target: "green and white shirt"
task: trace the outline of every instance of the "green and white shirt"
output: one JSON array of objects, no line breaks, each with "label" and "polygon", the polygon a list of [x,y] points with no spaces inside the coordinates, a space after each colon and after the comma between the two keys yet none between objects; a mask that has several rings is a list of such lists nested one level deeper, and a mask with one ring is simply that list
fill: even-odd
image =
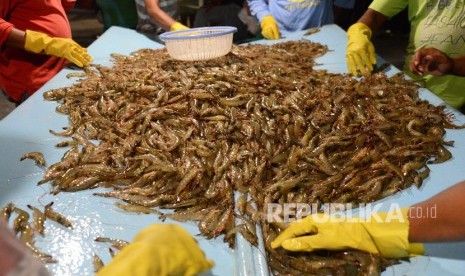
[{"label": "green and white shirt", "polygon": [[407,48],[406,63],[404,69],[413,79],[424,79],[426,87],[440,97],[447,103],[455,108],[459,108],[465,105],[465,77],[450,76],[434,77],[430,75],[420,76],[411,74],[408,67],[411,58],[415,51],[423,47],[433,47],[439,49],[453,58],[465,55],[465,1],[461,0],[374,0],[369,8],[379,12],[388,17],[392,17],[404,9],[408,7],[408,18],[411,25],[410,38]]}]

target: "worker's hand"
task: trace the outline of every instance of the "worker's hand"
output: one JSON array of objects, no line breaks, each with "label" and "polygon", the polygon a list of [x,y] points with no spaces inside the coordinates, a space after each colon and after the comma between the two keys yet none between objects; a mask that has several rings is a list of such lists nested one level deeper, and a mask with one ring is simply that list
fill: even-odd
[{"label": "worker's hand", "polygon": [[170,31],[174,31],[183,30],[189,29],[188,27],[184,25],[179,22],[176,22],[172,24],[170,28]]},{"label": "worker's hand", "polygon": [[273,16],[269,15],[267,15],[262,19],[260,24],[261,26],[261,32],[263,36],[267,39],[272,39],[272,40],[281,38],[280,37],[280,33],[278,25],[276,21]]},{"label": "worker's hand", "polygon": [[88,54],[86,49],[81,46],[71,39],[67,38],[61,38],[51,37],[47,35],[42,33],[29,30],[26,30],[25,43],[25,50],[30,52],[37,53],[44,53],[48,55],[51,55],[64,58],[75,64],[80,67],[87,65],[88,63],[92,61],[92,57]]},{"label": "worker's hand", "polygon": [[155,275],[195,275],[210,269],[213,265],[213,261],[207,260],[204,253],[198,246],[195,239],[185,230],[180,226],[173,224],[154,224],[144,229],[138,233],[133,242],[123,248],[108,265],[104,267],[99,271],[98,276],[115,276],[119,275],[124,276]]},{"label": "worker's hand", "polygon": [[353,218],[346,218],[341,222],[325,213],[313,214],[299,221],[294,222],[271,243],[272,248],[282,247],[290,251],[311,251],[323,249],[328,250],[335,250],[356,249],[383,256],[389,258],[400,258],[412,255],[423,254],[423,248],[422,244],[410,244],[408,241],[409,224],[407,216],[408,208],[399,210],[396,216],[389,213],[377,213],[369,218],[364,220]]},{"label": "worker's hand", "polygon": [[434,48],[423,48],[415,52],[409,64],[411,72],[418,75],[429,74],[436,76],[442,76],[448,74],[453,70],[454,66],[454,62],[451,58],[441,51]]},{"label": "worker's hand", "polygon": [[372,32],[368,26],[364,24],[359,22],[354,24],[349,28],[347,32],[348,38],[348,42],[346,52],[346,58],[347,64],[350,74],[357,76],[359,75],[359,71],[364,75],[369,75],[373,69],[373,65],[376,64],[375,50],[373,45],[370,39],[371,39]]}]

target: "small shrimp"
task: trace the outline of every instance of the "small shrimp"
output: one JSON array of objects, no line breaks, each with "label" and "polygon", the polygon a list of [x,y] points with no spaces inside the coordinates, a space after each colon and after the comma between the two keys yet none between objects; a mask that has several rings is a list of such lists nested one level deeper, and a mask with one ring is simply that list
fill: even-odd
[{"label": "small shrimp", "polygon": [[233,216],[233,209],[229,209],[224,212],[223,213],[218,220],[218,223],[215,228],[213,234],[214,237],[216,237],[226,230],[228,225],[229,224],[233,224],[233,220],[232,222]]},{"label": "small shrimp", "polygon": [[426,162],[429,164],[433,164],[442,163],[452,158],[452,156],[451,152],[444,147],[445,146],[440,146],[438,149],[438,155],[436,159]]},{"label": "small shrimp", "polygon": [[74,133],[75,129],[72,127],[67,127],[62,129],[64,129],[62,132],[58,132],[53,130],[49,130],[50,133],[56,136],[68,137],[72,135]]},{"label": "small shrimp", "polygon": [[426,165],[425,168],[423,171],[418,172],[418,173],[414,178],[414,182],[417,188],[420,188],[422,184],[424,179],[425,179],[429,176],[430,170]]},{"label": "small shrimp", "polygon": [[94,241],[99,242],[104,242],[111,243],[113,247],[119,250],[122,250],[123,247],[129,244],[129,242],[123,240],[111,238],[102,237],[98,237],[94,239]]},{"label": "small shrimp", "polygon": [[68,228],[73,228],[72,223],[64,216],[52,210],[51,206],[55,203],[53,201],[48,204],[45,207],[44,213],[47,218],[57,222],[58,223]]},{"label": "small shrimp", "polygon": [[1,209],[0,214],[4,219],[8,224],[8,222],[10,217],[12,212],[13,212],[15,207],[13,203],[9,202],[6,206]]},{"label": "small shrimp", "polygon": [[15,211],[18,215],[15,219],[13,223],[13,229],[15,233],[18,233],[24,228],[28,221],[30,216],[27,212],[17,207],[14,207],[14,213]]},{"label": "small shrimp", "polygon": [[37,208],[33,206],[29,205],[26,206],[33,211],[33,217],[34,221],[33,222],[33,226],[34,230],[40,234],[42,236],[44,236],[44,225],[46,218],[45,214]]},{"label": "small shrimp", "polygon": [[55,147],[61,148],[62,147],[70,147],[78,145],[78,144],[77,140],[68,140],[61,142],[55,145]]},{"label": "small shrimp", "polygon": [[42,252],[33,245],[28,243],[26,243],[26,246],[32,251],[33,255],[41,261],[45,263],[56,263],[57,261],[53,259],[54,258],[50,255],[46,253]]},{"label": "small shrimp", "polygon": [[116,254],[115,250],[110,247],[108,248],[110,256],[113,258],[115,257],[117,253]]},{"label": "small shrimp", "polygon": [[159,215],[163,215],[163,213],[159,211],[158,210],[143,206],[134,204],[125,204],[118,202],[113,203],[119,208],[128,212],[134,212],[138,213],[149,214],[154,213]]},{"label": "small shrimp", "polygon": [[104,266],[104,264],[100,257],[96,254],[94,252],[93,259],[93,264],[94,272],[97,272],[101,270]]},{"label": "small shrimp", "polygon": [[313,27],[309,29],[304,33],[304,36],[308,36],[316,33],[320,31],[320,28],[318,27]]},{"label": "small shrimp", "polygon": [[81,77],[85,77],[88,75],[84,72],[71,72],[73,73],[68,73],[66,76],[66,78]]},{"label": "small shrimp", "polygon": [[31,153],[24,154],[20,159],[20,161],[22,161],[26,159],[31,159],[35,161],[37,166],[38,165],[39,165],[43,167],[46,167],[46,162],[42,153],[40,152],[29,152]]},{"label": "small shrimp", "polygon": [[187,187],[190,182],[196,178],[199,171],[197,168],[194,168],[187,173],[180,182],[176,190],[176,194],[178,195]]},{"label": "small shrimp", "polygon": [[29,244],[34,245],[34,232],[32,228],[28,222],[24,223],[21,230],[20,231],[20,240],[24,242],[25,244]]},{"label": "small shrimp", "polygon": [[67,92],[67,89],[63,88],[58,88],[60,89],[54,89],[44,92],[43,96],[45,100],[52,101],[56,101],[60,100],[64,98]]},{"label": "small shrimp", "polygon": [[414,119],[410,121],[409,122],[407,125],[407,129],[411,135],[416,136],[424,136],[424,134],[419,131],[414,129],[415,126],[423,126],[424,124],[424,122],[423,122],[418,119]]}]

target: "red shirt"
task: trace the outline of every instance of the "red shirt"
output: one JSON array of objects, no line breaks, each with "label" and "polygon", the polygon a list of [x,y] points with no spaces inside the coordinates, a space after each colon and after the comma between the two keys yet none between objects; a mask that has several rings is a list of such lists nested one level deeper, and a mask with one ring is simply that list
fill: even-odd
[{"label": "red shirt", "polygon": [[19,101],[24,93],[32,94],[61,70],[67,61],[64,59],[52,56],[30,53],[20,49],[10,48],[5,46],[6,41],[14,27],[24,31],[29,29],[34,31],[41,32],[53,37],[71,38],[71,29],[66,15],[65,10],[70,10],[74,5],[77,0],[0,0],[0,87],[10,98]]}]

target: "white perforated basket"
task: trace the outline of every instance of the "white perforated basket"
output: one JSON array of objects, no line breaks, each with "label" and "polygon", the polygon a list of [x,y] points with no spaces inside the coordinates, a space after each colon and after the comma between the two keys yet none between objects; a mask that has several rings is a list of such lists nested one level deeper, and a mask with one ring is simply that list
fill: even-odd
[{"label": "white perforated basket", "polygon": [[193,28],[185,30],[167,32],[160,35],[160,38],[164,41],[169,54],[172,58],[186,61],[205,60],[223,56],[231,51],[233,39],[233,35],[238,29],[234,27],[224,26],[217,26],[215,27],[211,27]]}]

